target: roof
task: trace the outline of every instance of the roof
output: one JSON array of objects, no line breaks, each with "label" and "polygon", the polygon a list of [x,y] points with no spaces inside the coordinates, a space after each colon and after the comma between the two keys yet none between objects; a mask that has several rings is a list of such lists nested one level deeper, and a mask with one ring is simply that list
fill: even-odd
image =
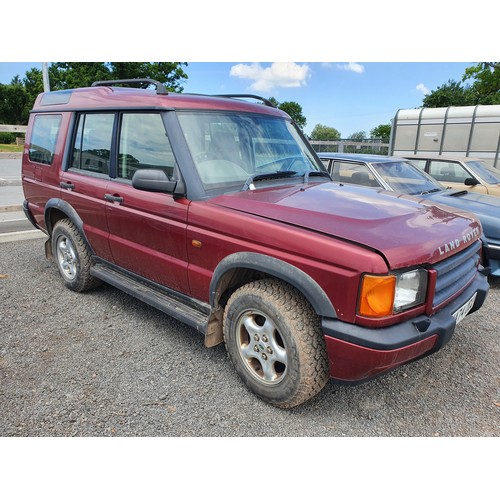
[{"label": "roof", "polygon": [[380,162],[388,162],[399,161],[404,160],[404,158],[391,156],[370,154],[344,153],[322,153],[317,153],[320,158],[345,160],[360,161],[368,163]]},{"label": "roof", "polygon": [[485,160],[480,158],[474,157],[457,156],[449,155],[435,155],[418,154],[414,155],[404,155],[404,158],[413,159],[431,159],[449,161],[459,161],[463,162],[472,161],[481,161]]},{"label": "roof", "polygon": [[131,109],[135,108],[223,110],[264,114],[283,117],[289,117],[286,113],[276,108],[234,97],[224,97],[194,94],[172,93],[161,94],[154,90],[111,86],[97,86],[41,93],[36,100],[32,110],[37,112],[81,110],[86,109],[117,109],[124,108]]}]

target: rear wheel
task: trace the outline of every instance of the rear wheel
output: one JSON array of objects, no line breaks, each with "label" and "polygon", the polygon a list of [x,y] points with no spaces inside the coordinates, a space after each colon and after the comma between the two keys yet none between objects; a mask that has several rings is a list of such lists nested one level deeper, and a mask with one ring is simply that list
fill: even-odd
[{"label": "rear wheel", "polygon": [[224,336],[228,355],[245,384],[262,399],[278,407],[289,408],[299,405],[316,395],[323,389],[329,378],[328,358],[319,318],[305,298],[296,290],[287,284],[275,279],[266,279],[245,285],[232,294],[225,309],[224,322]]},{"label": "rear wheel", "polygon": [[101,281],[90,274],[91,260],[91,252],[81,235],[73,223],[68,219],[64,219],[57,222],[51,235],[52,245],[52,252],[60,274],[62,277],[66,286],[70,289],[77,292],[82,292],[96,287],[101,284]]}]

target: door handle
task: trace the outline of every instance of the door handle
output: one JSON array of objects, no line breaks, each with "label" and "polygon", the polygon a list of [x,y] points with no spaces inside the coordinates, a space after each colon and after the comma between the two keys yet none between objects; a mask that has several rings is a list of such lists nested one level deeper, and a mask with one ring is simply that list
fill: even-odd
[{"label": "door handle", "polygon": [[60,182],[60,187],[66,189],[70,190],[74,190],[75,186],[73,183],[69,182]]},{"label": "door handle", "polygon": [[116,195],[106,194],[104,196],[104,200],[116,203],[122,203],[124,198]]}]

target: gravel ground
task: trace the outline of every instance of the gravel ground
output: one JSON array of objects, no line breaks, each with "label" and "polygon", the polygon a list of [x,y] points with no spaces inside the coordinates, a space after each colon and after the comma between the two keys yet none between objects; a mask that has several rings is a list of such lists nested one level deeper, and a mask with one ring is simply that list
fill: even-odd
[{"label": "gravel ground", "polygon": [[0,436],[97,436],[194,436],[201,437],[306,436],[313,437],[352,436],[368,437],[379,436],[451,436],[500,437],[500,342],[498,332],[500,280],[491,279],[491,290],[483,309],[463,320],[450,343],[441,351],[427,358],[400,368],[376,380],[354,387],[339,386],[330,382],[319,396],[300,407],[290,410],[279,410],[264,403],[249,393],[239,380],[227,357],[223,346],[206,350],[201,334],[107,285],[83,295],[74,293],[64,287],[53,264],[44,259],[43,239],[0,243]]}]

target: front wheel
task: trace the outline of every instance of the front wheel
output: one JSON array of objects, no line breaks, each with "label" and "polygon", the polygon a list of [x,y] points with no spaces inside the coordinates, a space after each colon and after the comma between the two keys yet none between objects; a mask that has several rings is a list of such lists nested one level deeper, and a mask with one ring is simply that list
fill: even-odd
[{"label": "front wheel", "polygon": [[304,297],[296,290],[287,284],[275,279],[266,279],[244,285],[231,296],[225,309],[224,320],[224,337],[228,355],[244,383],[263,400],[281,408],[290,408],[301,404],[314,396],[323,389],[329,378],[328,358],[319,318]]},{"label": "front wheel", "polygon": [[70,289],[77,292],[82,292],[94,288],[102,282],[90,274],[91,260],[91,252],[74,224],[68,219],[64,219],[57,222],[52,233],[51,239],[52,245],[52,253],[57,265],[59,272],[63,279],[66,286]]}]

